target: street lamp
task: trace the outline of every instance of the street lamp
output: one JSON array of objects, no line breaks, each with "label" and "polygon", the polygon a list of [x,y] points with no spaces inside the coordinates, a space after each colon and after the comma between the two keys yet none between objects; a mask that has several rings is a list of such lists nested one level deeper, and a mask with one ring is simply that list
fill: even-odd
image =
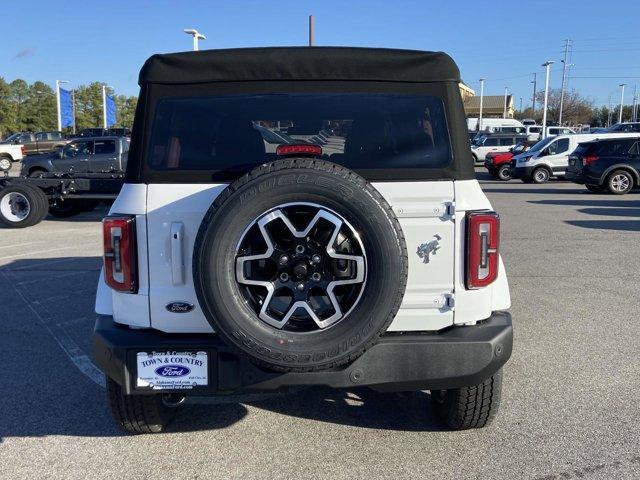
[{"label": "street lamp", "polygon": [[547,134],[546,128],[547,114],[548,95],[549,87],[549,79],[550,67],[555,61],[548,61],[541,65],[546,68],[545,91],[544,97],[543,114],[543,118],[542,122],[543,132],[542,139],[546,138]]},{"label": "street lamp", "polygon": [[622,123],[623,104],[624,100],[624,91],[626,84],[625,85],[624,83],[619,85],[621,88],[621,97],[620,108],[619,112],[618,123]]},{"label": "street lamp", "polygon": [[478,127],[478,131],[482,131],[482,122],[483,104],[483,100],[484,78],[480,78],[482,79],[479,79],[480,83],[480,99],[479,112]]},{"label": "street lamp", "polygon": [[62,84],[69,83],[69,81],[61,80],[56,80],[56,94],[57,116],[57,130],[60,131],[62,130],[61,122],[61,115],[60,94],[60,85]]},{"label": "street lamp", "polygon": [[199,49],[199,39],[206,40],[206,36],[200,33],[195,29],[184,29],[183,31],[187,34],[192,36],[193,38],[193,51],[198,51]]}]

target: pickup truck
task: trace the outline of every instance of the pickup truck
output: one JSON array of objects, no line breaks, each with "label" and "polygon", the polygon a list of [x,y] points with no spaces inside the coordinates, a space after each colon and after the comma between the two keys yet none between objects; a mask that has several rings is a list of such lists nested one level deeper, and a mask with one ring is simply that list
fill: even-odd
[{"label": "pickup truck", "polygon": [[24,154],[24,146],[19,144],[6,144],[0,143],[0,161],[5,161],[15,162],[19,161],[23,158]]},{"label": "pickup truck", "polygon": [[22,132],[16,133],[6,138],[2,143],[5,144],[24,145],[24,155],[47,153],[56,150],[65,145],[67,141],[64,137],[61,132],[55,131],[43,131],[39,132]]},{"label": "pickup truck", "polygon": [[126,167],[129,148],[129,141],[123,137],[93,137],[73,140],[57,151],[42,155],[31,155],[25,158],[22,163],[21,176],[38,177],[45,173],[53,172],[68,173],[89,173],[122,172]]}]

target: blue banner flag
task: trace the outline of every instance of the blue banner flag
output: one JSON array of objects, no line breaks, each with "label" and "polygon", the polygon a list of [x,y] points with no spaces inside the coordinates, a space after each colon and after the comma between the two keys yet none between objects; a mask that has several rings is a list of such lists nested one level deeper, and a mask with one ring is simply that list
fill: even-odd
[{"label": "blue banner flag", "polygon": [[107,95],[105,97],[106,107],[105,105],[106,111],[106,127],[110,127],[116,124],[116,106],[114,97]]},{"label": "blue banner flag", "polygon": [[59,90],[60,102],[61,128],[74,126],[74,111],[73,105],[72,92],[61,88]]}]

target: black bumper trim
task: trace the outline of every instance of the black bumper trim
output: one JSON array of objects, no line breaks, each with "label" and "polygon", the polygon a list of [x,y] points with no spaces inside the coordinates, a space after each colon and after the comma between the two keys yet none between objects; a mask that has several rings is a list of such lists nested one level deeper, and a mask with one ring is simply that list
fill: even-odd
[{"label": "black bumper trim", "polygon": [[494,312],[490,318],[474,326],[456,326],[438,333],[426,333],[388,334],[351,364],[336,370],[306,373],[278,373],[261,369],[242,356],[237,355],[214,334],[189,335],[179,334],[166,334],[153,330],[135,330],[115,324],[110,316],[98,316],[93,336],[93,356],[106,375],[122,386],[126,394],[151,394],[159,391],[135,388],[136,365],[135,356],[137,351],[205,351],[209,353],[209,386],[180,392],[189,395],[211,395],[229,393],[281,390],[288,387],[318,385],[339,388],[366,386],[385,391],[401,391],[455,388],[479,384],[503,366],[511,355],[513,338],[511,315],[507,312]]}]

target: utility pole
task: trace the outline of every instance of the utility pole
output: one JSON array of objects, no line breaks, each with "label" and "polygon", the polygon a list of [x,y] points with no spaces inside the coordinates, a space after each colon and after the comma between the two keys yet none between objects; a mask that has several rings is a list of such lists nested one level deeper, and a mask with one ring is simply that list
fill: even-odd
[{"label": "utility pole", "polygon": [[521,115],[522,113],[523,103],[523,99],[524,98],[520,97],[520,107],[519,109]]},{"label": "utility pole", "polygon": [[308,22],[309,22],[308,27],[308,37],[309,47],[315,46],[314,45],[314,19],[313,15],[309,15]]},{"label": "utility pole", "polygon": [[503,114],[503,118],[507,118],[507,104],[508,88],[509,87],[505,86],[504,103]]},{"label": "utility pole", "polygon": [[545,90],[544,99],[543,114],[543,118],[542,122],[543,132],[542,139],[546,138],[547,134],[546,128],[547,114],[548,95],[549,87],[549,79],[550,67],[555,61],[548,61],[541,65],[546,68]]},{"label": "utility pole", "polygon": [[480,81],[480,99],[479,112],[478,127],[478,131],[482,131],[482,124],[483,102],[483,98],[484,82],[484,78],[482,78],[478,81]]},{"label": "utility pole", "polygon": [[562,61],[563,67],[560,102],[559,111],[559,118],[558,123],[561,127],[562,123],[563,107],[566,81],[566,77],[568,54],[569,49],[571,40],[567,39],[565,42],[564,58]]},{"label": "utility pole", "polygon": [[622,123],[623,110],[624,96],[624,91],[626,83],[625,85],[624,83],[619,85],[621,88],[621,97],[620,108],[619,112],[618,123]]},{"label": "utility pole", "polygon": [[535,118],[535,111],[536,95],[537,75],[534,71],[533,76],[533,81],[530,82],[534,85],[533,86],[532,108],[533,115]]},{"label": "utility pole", "polygon": [[611,126],[613,112],[612,107],[611,98],[611,94],[609,94],[608,101],[608,110],[607,123],[607,127]]}]

